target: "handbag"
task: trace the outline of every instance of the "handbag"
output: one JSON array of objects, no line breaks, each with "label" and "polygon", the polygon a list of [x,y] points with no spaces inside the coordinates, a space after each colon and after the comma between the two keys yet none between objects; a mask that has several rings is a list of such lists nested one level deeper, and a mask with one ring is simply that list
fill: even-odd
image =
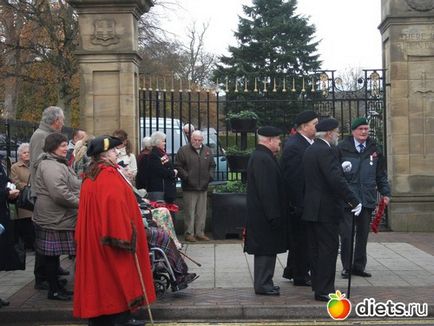
[{"label": "handbag", "polygon": [[18,208],[25,209],[31,211],[35,210],[34,209],[35,199],[32,195],[30,184],[30,176],[27,185],[21,190],[17,200],[16,205]]}]

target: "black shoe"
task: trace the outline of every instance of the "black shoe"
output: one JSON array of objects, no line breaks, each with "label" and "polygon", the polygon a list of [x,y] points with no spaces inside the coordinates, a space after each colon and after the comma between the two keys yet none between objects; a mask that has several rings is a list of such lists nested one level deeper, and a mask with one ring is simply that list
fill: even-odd
[{"label": "black shoe", "polygon": [[344,279],[348,279],[349,277],[349,271],[347,269],[343,269],[341,273],[342,278]]},{"label": "black shoe", "polygon": [[289,280],[290,280],[294,278],[293,275],[293,273],[286,268],[285,267],[282,277]]},{"label": "black shoe", "polygon": [[355,270],[353,270],[352,272],[352,276],[353,275],[364,277],[371,277],[372,275],[372,274],[365,271]]},{"label": "black shoe", "polygon": [[71,297],[67,295],[66,295],[59,291],[60,292],[53,292],[49,291],[48,294],[47,298],[51,300],[66,301],[71,301]]},{"label": "black shoe", "polygon": [[73,296],[74,292],[71,290],[69,290],[65,288],[60,288],[59,292],[65,295],[69,296]]},{"label": "black shoe", "polygon": [[57,275],[64,276],[70,275],[70,272],[67,270],[66,270],[59,266],[57,273]]},{"label": "black shoe", "polygon": [[293,285],[296,286],[309,286],[309,288],[312,284],[310,280],[294,280]]},{"label": "black shoe", "polygon": [[273,286],[273,290],[280,291],[280,287],[278,286]]},{"label": "black shoe", "polygon": [[328,302],[330,299],[328,295],[319,294],[315,294],[315,296],[314,297],[316,301],[319,301]]},{"label": "black shoe", "polygon": [[1,299],[0,297],[0,307],[3,306],[9,306],[10,302],[4,299]]},{"label": "black shoe", "polygon": [[133,318],[130,319],[124,322],[117,322],[113,325],[118,326],[143,326],[145,325],[145,321],[144,320],[140,320]]},{"label": "black shoe", "polygon": [[280,295],[280,291],[273,288],[272,290],[267,291],[263,292],[255,291],[256,294],[261,295]]}]

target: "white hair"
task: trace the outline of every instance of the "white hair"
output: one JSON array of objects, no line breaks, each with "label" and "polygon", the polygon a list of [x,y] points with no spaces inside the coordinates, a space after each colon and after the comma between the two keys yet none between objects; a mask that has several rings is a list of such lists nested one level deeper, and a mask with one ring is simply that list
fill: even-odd
[{"label": "white hair", "polygon": [[183,128],[184,132],[188,132],[189,131],[193,132],[195,129],[194,125],[190,124],[188,124],[188,123],[184,125]]},{"label": "white hair", "polygon": [[29,150],[29,145],[30,147],[29,143],[24,143],[20,144],[17,150],[17,153],[18,157],[22,155],[21,154],[26,150]]},{"label": "white hair", "polygon": [[328,131],[318,131],[320,132],[316,132],[315,137],[318,138],[324,139]]},{"label": "white hair", "polygon": [[153,132],[150,138],[151,138],[151,145],[153,146],[157,146],[161,144],[166,138],[166,136],[163,132],[159,131],[154,131],[156,132]]},{"label": "white hair", "polygon": [[200,130],[196,130],[192,132],[192,136],[199,136],[203,138],[203,135],[201,131]]},{"label": "white hair", "polygon": [[142,139],[142,149],[148,149],[152,148],[151,137],[147,136]]},{"label": "white hair", "polygon": [[43,112],[42,116],[41,121],[47,124],[47,125],[51,125],[57,120],[61,118],[64,118],[64,114],[62,108],[55,106],[48,106]]}]

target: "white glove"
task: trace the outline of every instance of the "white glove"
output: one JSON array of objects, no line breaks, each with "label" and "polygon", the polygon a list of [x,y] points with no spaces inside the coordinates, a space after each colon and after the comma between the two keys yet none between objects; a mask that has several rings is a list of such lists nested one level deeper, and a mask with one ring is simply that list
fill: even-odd
[{"label": "white glove", "polygon": [[350,211],[356,216],[359,216],[362,210],[362,205],[360,202],[355,208]]},{"label": "white glove", "polygon": [[349,161],[345,161],[342,163],[342,167],[343,171],[348,173],[349,172],[352,170],[352,163]]}]

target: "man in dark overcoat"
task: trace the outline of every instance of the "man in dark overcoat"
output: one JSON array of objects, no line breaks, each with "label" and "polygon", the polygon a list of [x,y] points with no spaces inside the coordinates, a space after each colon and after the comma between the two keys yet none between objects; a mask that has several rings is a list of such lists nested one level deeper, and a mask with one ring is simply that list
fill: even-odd
[{"label": "man in dark overcoat", "polygon": [[329,301],[328,294],[335,292],[335,273],[339,242],[339,224],[343,211],[342,200],[352,207],[352,213],[359,216],[362,206],[350,188],[343,174],[342,168],[337,156],[336,146],[339,134],[338,121],[332,118],[328,118],[320,121],[316,126],[316,140],[304,153],[303,159],[305,182],[305,189],[304,208],[302,218],[307,224],[312,287],[317,301]]},{"label": "man in dark overcoat", "polygon": [[308,255],[306,254],[307,238],[306,222],[301,220],[304,204],[304,178],[302,161],[305,150],[314,142],[316,131],[315,126],[318,122],[317,114],[313,111],[306,110],[298,114],[295,119],[295,123],[297,132],[288,138],[285,144],[281,160],[281,165],[284,178],[285,191],[289,201],[288,220],[289,225],[288,248],[289,249],[287,263],[283,273],[283,277],[289,279],[293,279],[293,285],[298,286],[311,286],[308,263]]},{"label": "man in dark overcoat", "polygon": [[[387,177],[385,159],[373,138],[369,137],[369,128],[368,121],[363,117],[358,117],[352,121],[351,127],[352,131],[352,135],[345,138],[338,146],[340,160],[344,168],[344,174],[350,186],[362,204],[363,208],[361,213],[355,222],[356,237],[355,235],[354,257],[352,269],[352,275],[356,275],[370,278],[371,274],[365,270],[367,259],[367,249],[366,251],[372,213],[376,206],[377,202],[377,191],[383,196],[386,206],[389,202],[390,198],[390,189]],[[341,247],[341,258],[343,269],[341,274],[343,278],[348,278],[350,266],[350,254],[352,227],[352,215],[349,207],[345,207],[344,215],[340,225]]]},{"label": "man in dark overcoat", "polygon": [[280,295],[280,288],[274,285],[273,280],[276,259],[276,255],[286,251],[286,228],[285,201],[283,187],[283,177],[275,155],[280,149],[280,129],[269,126],[258,129],[258,144],[249,161],[247,171],[247,208],[246,231],[244,251],[254,255],[254,288],[256,294],[267,295]]}]

